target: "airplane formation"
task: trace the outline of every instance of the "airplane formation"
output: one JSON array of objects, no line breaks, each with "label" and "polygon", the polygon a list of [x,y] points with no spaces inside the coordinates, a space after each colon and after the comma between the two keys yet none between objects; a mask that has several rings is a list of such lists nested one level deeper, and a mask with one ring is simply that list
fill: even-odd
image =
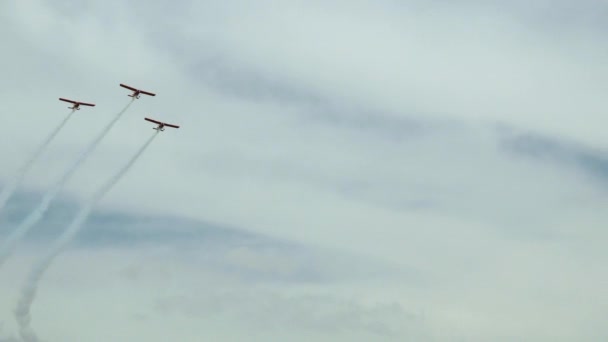
[{"label": "airplane formation", "polygon": [[[129,86],[121,83],[120,86],[133,91],[133,93],[126,96],[133,97],[139,99],[141,94],[152,96],[156,96],[156,94]],[[95,107],[95,104],[76,101],[64,98],[59,98],[59,100],[66,102],[72,103],[73,105],[72,107],[68,107],[69,109],[80,110],[80,105]],[[154,128],[156,130],[164,131],[164,127],[180,128],[179,126],[162,122],[148,118],[145,118],[145,120],[158,124],[158,127]]]},{"label": "airplane formation", "polygon": [[[156,136],[167,127],[178,129],[181,126],[150,118],[145,116],[144,120],[156,124],[153,128],[156,132],[149,138],[120,170],[107,180],[105,184],[99,187],[96,193],[87,201],[62,234],[51,247],[48,252],[30,272],[22,289],[21,296],[14,312],[20,327],[20,333],[25,340],[30,341],[37,340],[29,326],[30,308],[34,299],[39,280],[54,258],[77,233],[82,227],[96,203],[115,185],[137,160]],[[97,146],[117,121],[126,111],[135,99],[139,99],[141,95],[156,96],[155,93],[139,89],[120,83],[121,87],[133,92],[127,96],[133,98],[109,123],[66,171],[57,183],[47,192],[38,206],[0,243],[0,267],[6,261],[20,241],[35,224],[41,220],[48,208],[50,203],[62,187]],[[0,212],[21,182],[27,171],[42,152],[60,131],[74,111],[80,110],[81,106],[96,107],[94,103],[78,101],[61,97],[58,100],[70,103],[72,111],[51,133],[37,151],[30,157],[11,182],[5,184],[0,193]]]}]

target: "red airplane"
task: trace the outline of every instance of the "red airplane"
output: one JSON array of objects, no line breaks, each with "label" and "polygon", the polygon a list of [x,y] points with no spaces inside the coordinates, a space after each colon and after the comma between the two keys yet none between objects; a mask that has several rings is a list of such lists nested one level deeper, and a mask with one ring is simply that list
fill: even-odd
[{"label": "red airplane", "polygon": [[162,122],[154,120],[149,118],[145,118],[145,120],[158,124],[159,125],[155,128],[152,128],[156,130],[164,131],[164,127],[167,126],[165,127],[179,128],[179,126]]},{"label": "red airplane", "polygon": [[138,98],[140,97],[140,94],[143,94],[151,96],[155,96],[156,94],[138,89],[131,87],[121,83],[120,86],[128,89],[133,91],[133,94],[127,96]]},{"label": "red airplane", "polygon": [[74,105],[71,107],[67,107],[70,109],[80,110],[79,106],[81,105],[90,106],[95,106],[95,104],[76,101],[71,100],[63,98],[59,98],[59,100],[66,102],[72,103]]}]

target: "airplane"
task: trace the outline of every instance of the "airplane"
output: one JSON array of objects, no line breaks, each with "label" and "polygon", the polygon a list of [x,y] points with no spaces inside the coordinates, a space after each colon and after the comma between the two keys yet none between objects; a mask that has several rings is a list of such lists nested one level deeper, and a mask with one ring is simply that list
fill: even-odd
[{"label": "airplane", "polygon": [[76,101],[71,100],[63,98],[59,98],[59,100],[66,102],[72,103],[73,105],[72,107],[68,107],[69,109],[80,110],[79,106],[81,105],[90,106],[95,106],[95,104]]},{"label": "airplane", "polygon": [[131,87],[121,83],[120,86],[133,91],[133,94],[127,96],[138,98],[140,98],[140,94],[143,94],[151,96],[155,96],[156,94],[138,89]]},{"label": "airplane", "polygon": [[179,128],[179,126],[162,122],[154,120],[149,118],[145,118],[145,120],[158,124],[159,125],[155,128],[152,129],[163,131],[165,126],[168,127]]}]

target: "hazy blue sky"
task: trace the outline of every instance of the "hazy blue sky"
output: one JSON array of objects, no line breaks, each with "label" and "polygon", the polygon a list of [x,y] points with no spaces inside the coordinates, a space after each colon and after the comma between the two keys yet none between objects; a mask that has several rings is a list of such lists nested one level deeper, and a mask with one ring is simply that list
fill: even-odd
[{"label": "hazy blue sky", "polygon": [[148,116],[182,125],[178,130],[165,130],[103,202],[69,250],[59,256],[43,279],[32,309],[32,326],[45,341],[605,341],[608,337],[607,249],[608,149],[606,90],[608,86],[608,5],[602,1],[356,1],[140,1],[7,0],[0,4],[1,76],[0,186],[4,186],[39,143],[69,112],[60,96],[98,104],[77,112],[25,179],[0,221],[2,238],[18,224],[100,129],[130,100],[120,82],[158,93],[135,102],[65,189],[43,222],[34,228],[0,272],[0,342],[18,338],[13,311],[26,274],[82,203],[143,144],[153,131],[143,118]]}]

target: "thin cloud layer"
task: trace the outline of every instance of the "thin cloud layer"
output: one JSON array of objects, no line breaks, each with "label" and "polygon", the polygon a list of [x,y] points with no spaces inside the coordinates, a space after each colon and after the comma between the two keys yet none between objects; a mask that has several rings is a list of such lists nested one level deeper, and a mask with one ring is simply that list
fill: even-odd
[{"label": "thin cloud layer", "polygon": [[[203,263],[208,283],[235,276],[230,292],[197,297],[195,290],[182,288],[160,295],[162,285],[144,282],[128,285],[116,280],[116,297],[98,290],[100,311],[109,318],[127,291],[142,290],[128,308],[147,303],[136,326],[160,338],[195,321],[213,322],[192,334],[238,341],[247,322],[238,312],[255,312],[260,302],[273,302],[265,323],[286,318],[271,315],[287,306],[319,324],[341,317],[352,326],[342,335],[331,329],[308,337],[296,325],[279,332],[262,323],[258,339],[350,340],[354,325],[387,331],[386,325],[404,317],[406,330],[390,330],[397,339],[412,333],[410,317],[424,316],[422,330],[415,330],[417,340],[600,340],[608,334],[600,318],[606,316],[602,266],[608,261],[601,242],[606,239],[606,107],[603,93],[607,86],[605,4],[598,1],[482,2],[305,1],[151,2],[139,1],[121,4],[29,1],[9,1],[0,5],[0,36],[4,41],[1,88],[6,96],[0,116],[5,128],[0,138],[2,187],[67,111],[56,98],[67,97],[97,103],[96,107],[79,110],[26,177],[21,191],[44,192],[65,170],[79,152],[129,99],[117,83],[126,83],[158,93],[157,97],[137,100],[62,193],[84,202],[102,181],[117,170],[151,132],[144,115],[181,125],[181,129],[163,132],[150,150],[100,205],[103,209],[120,211],[144,223],[130,229],[173,236],[189,222],[209,222],[257,236],[274,237],[268,248],[210,249]],[[42,336],[63,340],[96,334],[94,311],[78,332],[60,332],[52,328],[61,310],[77,312],[80,300],[60,294],[65,282],[48,280],[33,311],[33,323]],[[13,307],[18,285],[33,260],[32,244],[41,246],[54,235],[37,226],[8,272],[13,287],[3,291],[2,307]],[[174,315],[164,318],[152,307],[162,302],[183,314],[183,300],[196,303],[225,302],[231,317],[216,317],[201,304],[205,319]],[[186,282],[192,256],[182,239],[170,253],[177,283]],[[90,241],[79,247],[102,267],[122,267],[124,260],[96,258]],[[366,302],[378,297],[402,309],[377,315]],[[70,278],[69,264],[78,258],[71,253],[57,260],[55,276]],[[9,222],[33,206],[15,199],[7,205]],[[293,260],[277,241],[290,241],[308,251]],[[123,223],[101,220],[90,223],[89,228],[121,230]],[[180,218],[152,228],[147,218],[159,214]],[[363,314],[323,315],[324,310],[341,310],[345,306]],[[323,268],[324,261],[332,259],[320,250],[343,256],[333,267]],[[123,338],[144,338],[118,321]],[[51,210],[53,232],[60,232],[62,216]],[[263,285],[259,297],[245,285],[253,279]],[[340,270],[367,264],[358,276]],[[146,249],[136,244],[129,253],[133,258]],[[342,297],[345,287],[357,292],[350,300]],[[221,235],[213,243],[226,244],[229,239]],[[329,307],[316,304],[327,294]],[[85,283],[73,285],[86,296]],[[142,259],[148,269],[158,265]],[[0,321],[13,319],[7,311]],[[304,286],[315,278],[315,288]],[[144,238],[136,233],[130,241]]]}]

